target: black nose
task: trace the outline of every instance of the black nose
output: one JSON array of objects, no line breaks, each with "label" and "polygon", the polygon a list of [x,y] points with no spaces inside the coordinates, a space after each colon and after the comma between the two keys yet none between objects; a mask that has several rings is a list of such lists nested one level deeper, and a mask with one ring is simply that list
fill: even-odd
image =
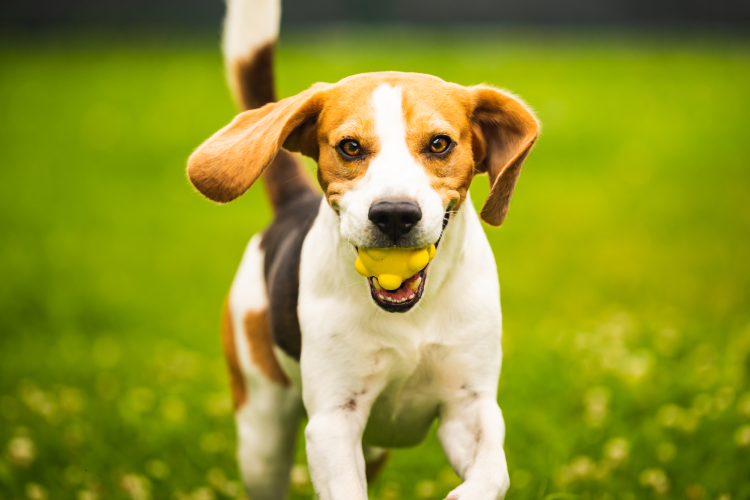
[{"label": "black nose", "polygon": [[418,204],[414,202],[401,199],[396,200],[384,200],[378,201],[371,205],[368,215],[369,219],[377,226],[379,230],[391,238],[395,244],[399,237],[410,232],[415,225],[422,219],[422,213]]}]

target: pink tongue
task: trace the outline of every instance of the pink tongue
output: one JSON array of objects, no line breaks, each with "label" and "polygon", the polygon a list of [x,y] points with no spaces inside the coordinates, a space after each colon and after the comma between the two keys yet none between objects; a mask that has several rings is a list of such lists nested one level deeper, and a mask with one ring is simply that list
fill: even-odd
[{"label": "pink tongue", "polygon": [[389,292],[387,289],[375,290],[376,293],[381,300],[391,301],[396,302],[407,301],[414,298],[416,292],[409,287],[409,284],[414,282],[422,273],[418,273],[418,274],[407,280],[397,289]]}]

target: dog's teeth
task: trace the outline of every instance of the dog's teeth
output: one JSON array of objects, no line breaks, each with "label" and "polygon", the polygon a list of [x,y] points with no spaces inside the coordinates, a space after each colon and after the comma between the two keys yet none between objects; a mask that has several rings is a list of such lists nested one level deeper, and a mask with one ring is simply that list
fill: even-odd
[{"label": "dog's teeth", "polygon": [[381,294],[378,295],[378,296],[381,300],[385,300],[385,297]]},{"label": "dog's teeth", "polygon": [[407,298],[410,300],[412,300],[415,296],[416,295],[412,294]]},{"label": "dog's teeth", "polygon": [[421,276],[409,284],[409,288],[413,291],[417,291],[420,285],[422,280]]},{"label": "dog's teeth", "polygon": [[387,297],[386,300],[392,302],[393,302],[393,299],[389,297]]},{"label": "dog's teeth", "polygon": [[379,282],[377,278],[373,277],[372,280],[372,282],[376,290],[381,291],[382,289],[382,287]]}]

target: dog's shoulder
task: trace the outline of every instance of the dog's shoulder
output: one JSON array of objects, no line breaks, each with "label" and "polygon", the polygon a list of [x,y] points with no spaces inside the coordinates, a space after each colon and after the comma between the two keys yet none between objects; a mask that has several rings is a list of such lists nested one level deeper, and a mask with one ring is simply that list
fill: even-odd
[{"label": "dog's shoulder", "polygon": [[283,208],[262,236],[261,247],[264,252],[264,272],[269,304],[269,327],[275,343],[290,357],[299,360],[301,352],[301,333],[297,310],[301,253],[303,243],[318,214],[321,203],[321,197],[313,193],[307,193]]}]

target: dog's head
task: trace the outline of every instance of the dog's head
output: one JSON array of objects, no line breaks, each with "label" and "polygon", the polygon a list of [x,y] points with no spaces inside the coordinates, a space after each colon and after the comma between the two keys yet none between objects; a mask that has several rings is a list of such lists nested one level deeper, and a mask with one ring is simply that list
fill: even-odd
[{"label": "dog's head", "polygon": [[[486,223],[497,226],[503,223],[523,162],[538,135],[538,123],[525,105],[512,95],[487,86],[464,87],[422,74],[389,72],[355,75],[334,84],[317,84],[295,96],[241,114],[201,145],[188,161],[188,177],[199,191],[216,202],[228,202],[240,196],[262,175],[281,147],[307,155],[318,162],[318,179],[329,205],[340,216],[340,235],[356,246],[365,248],[424,247],[438,242],[447,216],[462,205],[474,175],[487,172],[492,188],[480,214]],[[371,281],[374,300],[386,310],[407,310],[420,299],[424,286],[424,278],[411,293],[407,288],[401,295],[388,293],[383,300]],[[412,279],[401,288],[415,285]]]}]

